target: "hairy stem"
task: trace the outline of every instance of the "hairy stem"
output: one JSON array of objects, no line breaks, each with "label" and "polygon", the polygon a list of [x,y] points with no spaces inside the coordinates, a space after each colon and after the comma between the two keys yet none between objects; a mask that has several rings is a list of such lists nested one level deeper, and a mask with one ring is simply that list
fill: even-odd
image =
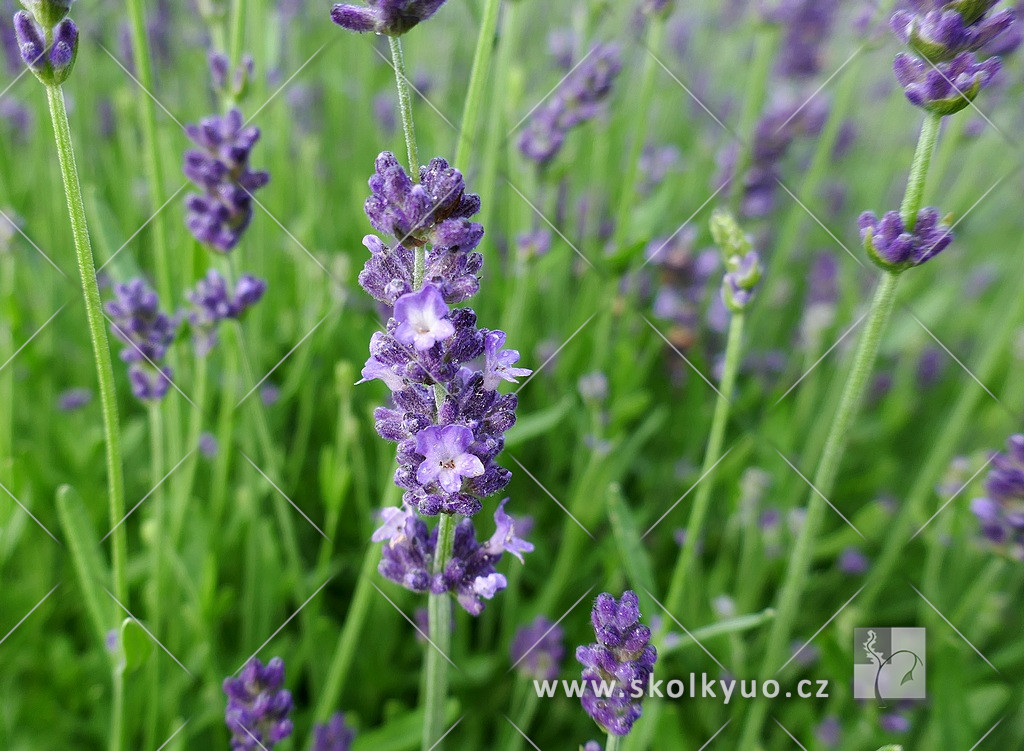
[{"label": "hairy stem", "polygon": [[409,82],[407,76],[404,56],[400,38],[392,35],[389,39],[395,76],[404,135],[407,151],[410,177],[414,182],[418,182],[419,176],[419,163],[413,117]]},{"label": "hairy stem", "polygon": [[[814,489],[810,491],[806,516],[796,541],[779,595],[777,610],[778,615],[769,634],[761,675],[769,675],[784,662],[786,649],[797,617],[800,599],[807,584],[815,539],[827,505],[824,498],[832,491],[851,428],[876,359],[882,335],[894,305],[899,273],[885,272],[877,288],[863,335],[860,342],[812,484]],[[755,748],[767,708],[763,697],[753,703],[739,748]]]},{"label": "hairy stem", "polygon": [[[777,618],[770,632],[760,675],[769,675],[781,665],[798,614],[797,609],[808,580],[815,539],[825,511],[826,498],[831,493],[856,415],[876,359],[882,335],[895,303],[895,296],[900,276],[898,272],[886,271],[879,282],[862,336],[836,413],[833,419],[812,484],[806,516],[797,538],[778,599]],[[911,228],[922,203],[928,169],[937,139],[941,118],[928,114],[922,126],[901,210],[906,224]],[[767,711],[766,700],[761,696],[750,708],[739,748],[755,748]]]},{"label": "hairy stem", "polygon": [[[444,731],[445,706],[448,690],[448,655],[451,645],[451,603],[448,593],[439,595],[429,594],[428,601],[429,634],[432,642],[426,649],[424,681],[424,722],[422,740],[422,751],[442,751],[442,745],[439,740]],[[452,514],[441,514],[439,518],[437,542],[433,568],[433,572],[436,576],[444,571],[452,552],[456,519]]]},{"label": "hairy stem", "polygon": [[[111,527],[116,526],[111,536],[114,596],[127,607],[126,539],[124,526],[120,524],[125,511],[123,469],[119,421],[112,363],[96,277],[96,273],[66,107],[61,86],[47,86],[48,103],[52,121],[83,291],[87,318],[97,373],[105,437],[109,516]],[[123,742],[123,673],[116,664],[113,672],[114,700],[110,751],[119,751]]]},{"label": "hairy stem", "polygon": [[[720,384],[719,393],[701,472],[702,480],[698,485],[686,530],[686,538],[677,560],[666,599],[666,608],[674,614],[682,605],[685,588],[695,563],[698,541],[701,535],[715,483],[707,477],[721,459],[725,430],[728,422],[737,374],[742,358],[742,344],[745,314],[736,312],[731,319],[726,347],[724,368]],[[661,631],[665,632],[672,621],[667,618]],[[658,641],[665,636],[662,632]]]}]

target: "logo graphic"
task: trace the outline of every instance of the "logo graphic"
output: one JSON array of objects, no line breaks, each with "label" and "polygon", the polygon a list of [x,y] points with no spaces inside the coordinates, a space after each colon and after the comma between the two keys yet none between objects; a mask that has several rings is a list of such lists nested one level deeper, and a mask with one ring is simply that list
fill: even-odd
[{"label": "logo graphic", "polygon": [[923,699],[926,695],[926,637],[924,628],[854,628],[854,698],[873,699],[884,708],[889,700],[910,699]]}]

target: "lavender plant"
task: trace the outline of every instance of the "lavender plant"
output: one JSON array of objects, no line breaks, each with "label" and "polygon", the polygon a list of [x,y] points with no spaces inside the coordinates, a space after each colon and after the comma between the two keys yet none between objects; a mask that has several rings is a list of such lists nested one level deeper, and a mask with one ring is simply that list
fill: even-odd
[{"label": "lavender plant", "polygon": [[[894,305],[897,286],[903,272],[931,260],[951,243],[951,228],[940,225],[938,210],[922,208],[925,185],[942,118],[964,109],[998,71],[998,61],[978,62],[973,52],[958,52],[976,45],[977,39],[967,28],[978,30],[990,22],[992,37],[982,34],[986,41],[999,37],[1013,22],[996,20],[989,14],[995,2],[942,4],[942,9],[960,17],[952,20],[957,33],[938,39],[935,48],[919,44],[913,30],[923,26],[925,7],[918,6],[919,16],[908,18],[898,13],[892,24],[900,37],[908,26],[911,48],[917,57],[916,64],[905,52],[896,58],[895,72],[910,101],[926,111],[900,212],[888,214],[879,222],[872,213],[862,215],[860,225],[867,253],[883,270],[863,333],[813,479],[807,514],[796,542],[778,598],[779,615],[769,633],[761,674],[767,674],[784,660],[783,649],[790,636],[801,595],[806,585],[813,543],[824,514],[825,497],[832,492],[849,435],[878,353],[880,341]],[[944,71],[941,84],[932,81],[922,89],[907,90],[906,66],[934,64],[929,56],[940,58],[956,55]],[[757,743],[766,711],[764,700],[753,703],[740,740],[744,746]]]},{"label": "lavender plant", "polygon": [[637,694],[638,686],[643,691],[647,686],[657,660],[657,650],[650,644],[651,630],[640,623],[639,600],[634,592],[627,590],[617,602],[611,594],[604,593],[598,596],[593,607],[591,618],[597,641],[593,644],[577,647],[576,658],[583,666],[584,693],[582,699],[583,708],[608,735],[606,750],[613,751],[618,748],[619,739],[629,733],[642,711]]},{"label": "lavender plant", "polygon": [[[391,391],[394,408],[378,407],[374,417],[379,436],[398,444],[395,483],[404,490],[402,508],[383,511],[384,525],[374,533],[373,541],[385,541],[379,573],[415,592],[429,592],[428,619],[432,649],[426,651],[423,749],[438,748],[442,738],[443,704],[447,690],[447,648],[451,640],[448,592],[470,613],[479,616],[485,601],[506,587],[508,581],[494,567],[506,551],[520,558],[534,547],[516,536],[514,519],[505,513],[506,498],[495,511],[496,532],[481,546],[471,518],[482,509],[482,499],[502,491],[512,474],[494,461],[504,446],[504,433],[514,424],[517,397],[496,391],[502,380],[514,382],[532,371],[516,367],[520,353],[504,349],[505,332],[478,328],[471,308],[449,309],[477,293],[483,256],[475,251],[483,236],[483,227],[469,219],[480,210],[480,197],[467,192],[463,175],[440,156],[419,167],[404,58],[398,37],[432,14],[441,3],[401,5],[381,4],[361,14],[351,6],[335,6],[331,18],[345,29],[389,34],[412,178],[389,151],[378,156],[365,209],[372,227],[393,239],[392,247],[372,234],[363,240],[371,255],[359,277],[360,286],[378,302],[393,309],[384,330],[374,334],[362,379],[383,381]],[[417,515],[440,517],[433,533]]]},{"label": "lavender plant", "polygon": [[[110,523],[115,526],[111,539],[114,595],[123,603],[128,600],[126,541],[124,529],[116,529],[125,512],[125,495],[120,430],[111,356],[105,330],[95,266],[63,89],[62,85],[70,76],[77,58],[79,36],[76,24],[68,17],[73,0],[33,0],[25,5],[29,11],[19,11],[15,16],[15,28],[24,62],[45,87],[55,138],[62,179],[67,201],[101,399],[106,455],[107,491]],[[114,699],[111,718],[110,743],[113,750],[123,748],[123,672],[117,661],[112,661]]]}]

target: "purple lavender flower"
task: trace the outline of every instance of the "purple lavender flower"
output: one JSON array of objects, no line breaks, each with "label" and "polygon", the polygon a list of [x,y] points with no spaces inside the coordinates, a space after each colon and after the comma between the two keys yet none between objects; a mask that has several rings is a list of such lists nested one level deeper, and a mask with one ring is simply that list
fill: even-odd
[{"label": "purple lavender flower", "polygon": [[892,17],[890,25],[895,35],[921,57],[935,63],[949,60],[964,52],[976,52],[1002,43],[1002,37],[1014,26],[1015,12],[1011,8],[989,14],[996,2],[983,3],[989,7],[968,8],[965,3],[949,2],[935,5],[926,3],[916,12],[909,10],[898,10]]},{"label": "purple lavender flower", "polygon": [[544,256],[550,251],[552,243],[552,237],[550,232],[544,229],[538,229],[533,231],[519,234],[516,238],[516,250],[523,259],[537,258]]},{"label": "purple lavender flower", "polygon": [[[641,714],[641,703],[630,694],[637,687],[646,688],[657,658],[656,649],[650,644],[651,630],[640,624],[639,600],[634,592],[626,591],[618,602],[608,593],[597,596],[592,613],[592,622],[597,639],[596,643],[576,648],[576,658],[584,667],[582,677],[586,685],[582,701],[584,709],[607,732],[621,736],[628,734]],[[600,690],[602,686],[611,686],[610,697]]]},{"label": "purple lavender flower", "polygon": [[839,745],[841,738],[841,726],[838,717],[830,715],[819,724],[815,730],[815,736],[822,745],[827,748],[833,748]]},{"label": "purple lavender flower", "polygon": [[114,285],[115,299],[108,302],[105,307],[114,336],[126,345],[120,352],[121,359],[130,365],[129,376],[133,391],[136,397],[143,400],[161,399],[170,388],[172,371],[160,364],[176,336],[179,322],[176,317],[171,317],[161,311],[158,295],[141,279],[137,278],[125,284]]},{"label": "purple lavender flower", "polygon": [[947,62],[942,62],[934,65],[905,53],[898,54],[894,62],[894,72],[908,100],[913,104],[935,114],[943,116],[951,115],[969,106],[981,90],[991,83],[1002,66],[998,58],[992,58],[979,62],[974,53],[964,52]]},{"label": "purple lavender flower", "polygon": [[346,724],[344,714],[339,712],[332,715],[328,723],[315,726],[313,733],[313,746],[312,751],[349,751],[356,733]]},{"label": "purple lavender flower", "polygon": [[821,72],[824,60],[824,50],[831,33],[839,7],[837,3],[821,2],[817,0],[784,0],[766,14],[768,20],[782,25],[785,33],[780,46],[780,53],[777,64],[780,75],[789,78],[811,78]]},{"label": "purple lavender flower", "polygon": [[532,623],[516,630],[510,649],[510,659],[521,676],[538,680],[553,680],[557,678],[565,652],[564,639],[564,631],[560,626],[543,616],[538,616]]},{"label": "purple lavender flower", "polygon": [[489,390],[495,390],[502,380],[518,384],[517,378],[530,375],[532,370],[513,366],[521,359],[518,350],[502,349],[506,340],[506,332],[495,330],[484,333],[484,352],[485,360],[483,388]]},{"label": "purple lavender flower", "polygon": [[208,61],[214,90],[230,101],[238,101],[244,97],[250,82],[254,74],[255,62],[251,54],[244,54],[236,67],[232,69],[230,60],[227,55],[216,51],[210,51]]},{"label": "purple lavender flower", "polygon": [[484,466],[478,457],[466,451],[474,440],[473,432],[469,428],[456,425],[448,425],[444,427],[427,427],[416,434],[416,451],[425,457],[416,470],[416,481],[426,486],[436,483],[448,494],[455,494],[461,490],[464,478],[473,478],[484,474]]},{"label": "purple lavender flower", "polygon": [[209,432],[204,432],[200,434],[198,441],[198,448],[203,457],[207,459],[215,458],[219,449],[219,445],[215,436]]},{"label": "purple lavender flower", "polygon": [[68,412],[76,411],[88,405],[92,400],[93,396],[92,391],[86,388],[72,388],[61,392],[58,396],[58,407],[61,411]]},{"label": "purple lavender flower", "polygon": [[377,157],[375,175],[370,180],[371,196],[366,200],[365,210],[374,228],[394,237],[397,243],[391,248],[375,236],[369,235],[363,240],[372,255],[359,276],[359,283],[373,298],[392,307],[399,297],[413,291],[413,263],[415,248],[427,245],[423,280],[439,289],[446,303],[453,304],[466,300],[478,291],[482,256],[474,251],[483,237],[483,226],[468,219],[480,210],[480,197],[466,192],[462,174],[442,159],[436,158],[419,170],[420,183],[413,183],[392,153],[386,152]]},{"label": "purple lavender flower", "polygon": [[270,749],[292,733],[292,723],[289,718],[292,708],[291,692],[283,688],[285,667],[282,659],[276,656],[265,665],[255,656],[243,668],[238,676],[225,678],[223,689],[228,698],[225,716],[227,727],[232,733],[232,748],[236,751],[255,751],[260,748]]},{"label": "purple lavender flower", "polygon": [[233,291],[229,291],[227,282],[217,270],[210,270],[205,278],[199,281],[194,290],[188,293],[188,299],[192,306],[188,316],[192,328],[196,351],[201,355],[207,355],[217,343],[217,329],[222,321],[229,319],[238,319],[251,307],[261,299],[266,289],[266,284],[263,280],[247,275],[242,275],[237,282]]},{"label": "purple lavender flower", "polygon": [[418,291],[405,294],[395,302],[394,315],[398,325],[395,331],[395,337],[397,341],[420,352],[428,350],[454,335],[455,329],[449,318],[449,311],[440,291],[432,285],[428,284]]},{"label": "purple lavender flower", "polygon": [[899,212],[889,211],[879,220],[873,212],[864,212],[859,219],[860,234],[867,253],[876,264],[888,270],[899,271],[923,264],[943,251],[953,240],[952,231],[947,221],[941,220],[936,208],[927,207],[920,210],[912,229],[908,230]]},{"label": "purple lavender flower", "polygon": [[444,4],[446,0],[368,0],[368,7],[345,4],[335,4],[331,11],[331,17],[334,22],[347,30],[360,33],[373,32],[390,36],[399,36],[407,32],[420,23],[428,19]]},{"label": "purple lavender flower", "polygon": [[199,241],[221,252],[228,252],[236,246],[253,216],[253,192],[269,183],[268,172],[250,170],[249,163],[251,151],[260,138],[259,128],[245,126],[241,112],[233,108],[227,115],[207,117],[198,125],[190,124],[186,126],[186,134],[200,148],[186,151],[184,173],[196,186],[204,191],[202,195],[190,194],[186,200],[188,228]]},{"label": "purple lavender flower", "polygon": [[603,751],[602,747],[598,741],[591,740],[581,747],[581,751]]},{"label": "purple lavender flower", "polygon": [[[14,26],[17,40],[23,61],[39,80],[48,85],[59,85],[67,79],[73,69],[77,55],[79,34],[77,26],[71,19],[63,18],[55,27],[42,20],[47,14],[36,9],[35,16],[25,11],[19,11],[14,17]],[[47,46],[46,35],[47,31],[52,34],[52,42]],[[39,2],[37,6],[44,7],[48,4]]]},{"label": "purple lavender flower", "polygon": [[992,467],[985,482],[986,496],[972,500],[971,509],[979,523],[982,535],[988,542],[1015,560],[1024,561],[1024,434],[1015,434],[1008,439],[1006,453],[996,454],[992,462]]},{"label": "purple lavender flower", "polygon": [[569,131],[585,122],[598,116],[622,67],[620,50],[615,44],[595,46],[584,60],[568,74],[546,103],[532,114],[519,140],[520,151],[528,158],[542,165],[548,163],[560,150]]},{"label": "purple lavender flower", "polygon": [[503,511],[504,501],[494,516],[498,530],[486,544],[479,544],[472,519],[463,519],[456,525],[453,553],[444,571],[438,574],[432,573],[438,530],[429,531],[425,522],[413,512],[404,508],[386,510],[382,514],[384,523],[373,535],[373,541],[385,541],[378,570],[382,576],[415,592],[441,594],[450,591],[466,611],[473,615],[481,614],[486,599],[490,599],[507,585],[505,577],[496,571],[495,565],[501,560],[504,550],[529,552],[533,546],[515,537],[513,525],[503,529],[508,523]]},{"label": "purple lavender flower", "polygon": [[844,549],[841,554],[838,560],[838,566],[841,572],[850,575],[859,575],[865,573],[869,567],[869,561],[865,555],[857,548],[852,546]]}]

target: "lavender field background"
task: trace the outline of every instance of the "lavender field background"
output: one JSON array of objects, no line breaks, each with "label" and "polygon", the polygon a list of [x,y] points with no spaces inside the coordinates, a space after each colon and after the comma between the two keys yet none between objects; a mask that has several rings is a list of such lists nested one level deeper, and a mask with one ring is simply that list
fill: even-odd
[{"label": "lavender field background", "polygon": [[[1010,1],[628,0],[391,0],[343,8],[312,0],[0,0],[0,717],[0,749],[308,749],[328,751],[737,749],[755,751],[1024,749],[1024,400],[1023,21]],[[925,700],[854,699],[854,628],[925,627],[927,635]],[[778,680],[780,698],[537,698],[533,680],[646,677]],[[802,679],[830,681],[827,699],[784,696]]]}]

